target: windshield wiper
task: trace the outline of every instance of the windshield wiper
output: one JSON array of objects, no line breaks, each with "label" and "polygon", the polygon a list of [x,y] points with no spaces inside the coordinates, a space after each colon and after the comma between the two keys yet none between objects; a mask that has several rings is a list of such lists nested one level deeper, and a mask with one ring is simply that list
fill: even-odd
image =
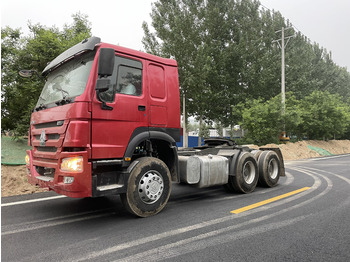
[{"label": "windshield wiper", "polygon": [[72,102],[72,99],[66,97],[66,96],[64,97],[63,98],[63,99],[56,102],[55,103],[57,106],[62,105],[64,105]]},{"label": "windshield wiper", "polygon": [[36,111],[39,111],[47,108],[47,106],[45,106],[45,105],[41,103],[38,107],[35,108]]},{"label": "windshield wiper", "polygon": [[62,88],[60,88],[60,90],[62,93],[63,100],[64,99],[68,98],[66,97],[69,96],[69,92],[65,90]]},{"label": "windshield wiper", "polygon": [[72,99],[68,98],[69,94],[70,93],[62,88],[58,89],[61,91],[62,95],[62,99],[54,103],[58,106],[60,105],[64,105],[72,102]]}]

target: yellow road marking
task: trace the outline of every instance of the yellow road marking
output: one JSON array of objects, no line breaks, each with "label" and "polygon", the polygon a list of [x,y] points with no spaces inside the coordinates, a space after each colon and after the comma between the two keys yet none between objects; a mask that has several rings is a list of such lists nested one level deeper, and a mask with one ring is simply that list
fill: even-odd
[{"label": "yellow road marking", "polygon": [[282,195],[272,198],[266,200],[238,209],[231,211],[230,213],[236,214],[253,209],[257,207],[259,207],[278,200],[291,196],[304,191],[308,190],[311,187],[305,187]]}]

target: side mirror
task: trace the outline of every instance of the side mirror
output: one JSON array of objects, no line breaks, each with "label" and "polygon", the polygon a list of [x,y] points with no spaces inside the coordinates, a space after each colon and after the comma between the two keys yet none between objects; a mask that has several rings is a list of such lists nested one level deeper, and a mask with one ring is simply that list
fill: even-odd
[{"label": "side mirror", "polygon": [[96,83],[95,90],[98,92],[104,92],[108,90],[109,88],[110,83],[110,79],[103,78],[99,78]]},{"label": "side mirror", "polygon": [[112,75],[113,73],[115,57],[115,50],[110,48],[101,48],[100,51],[99,55],[98,68],[98,73],[99,77],[107,77]]},{"label": "side mirror", "polygon": [[105,92],[109,89],[110,83],[110,79],[106,78],[113,74],[115,59],[115,50],[110,48],[101,48],[100,51],[99,55],[98,68],[98,77],[95,88],[97,95],[98,100],[102,102],[101,107],[104,110],[113,110],[113,107],[108,106],[105,101],[101,98],[101,93]]},{"label": "side mirror", "polygon": [[96,83],[95,89],[98,93],[107,91],[109,89],[110,81],[107,77],[112,75],[113,73],[115,57],[115,53],[114,49],[108,48],[101,48],[100,51],[99,55],[98,68],[98,75],[99,77]]},{"label": "side mirror", "polygon": [[18,72],[21,77],[26,78],[31,78],[34,74],[41,79],[43,79],[43,77],[39,75],[39,73],[35,70],[21,70]]},{"label": "side mirror", "polygon": [[24,78],[31,78],[33,75],[33,71],[31,70],[20,70],[19,73],[20,76]]}]

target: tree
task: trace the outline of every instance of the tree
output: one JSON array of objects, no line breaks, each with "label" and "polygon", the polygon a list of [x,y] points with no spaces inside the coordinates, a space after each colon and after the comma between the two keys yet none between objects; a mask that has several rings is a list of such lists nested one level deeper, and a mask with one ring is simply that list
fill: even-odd
[{"label": "tree", "polygon": [[349,104],[342,102],[342,98],[336,94],[331,94],[328,92],[314,91],[308,96],[301,100],[301,113],[302,123],[300,126],[300,133],[310,139],[329,139],[338,137],[344,135],[350,125],[350,108]]},{"label": "tree", "polygon": [[300,115],[299,103],[291,93],[288,94],[286,101],[286,112],[283,118],[281,111],[281,96],[279,95],[267,101],[261,99],[251,99],[246,102],[242,110],[242,119],[241,126],[248,132],[244,138],[251,140],[260,145],[271,143],[279,143],[278,139],[284,124],[286,129],[291,134],[295,133],[300,122],[301,122]]},{"label": "tree", "polygon": [[1,34],[2,42],[1,49],[2,53],[1,60],[1,67],[2,73],[1,77],[2,83],[1,91],[2,101],[1,113],[2,119],[2,130],[14,130],[16,135],[21,135],[27,133],[31,111],[34,107],[37,100],[44,85],[44,79],[40,78],[24,79],[18,75],[18,71],[22,69],[30,69],[41,73],[48,63],[65,50],[86,38],[91,37],[91,27],[86,15],[78,14],[72,15],[73,23],[69,25],[65,24],[62,31],[55,27],[48,28],[39,24],[33,25],[29,23],[30,35],[23,37],[19,29],[12,29],[8,27],[1,29]]},{"label": "tree", "polygon": [[306,137],[310,139],[329,139],[343,136],[349,132],[350,126],[350,107],[348,103],[342,102],[342,98],[338,95],[332,94],[328,92],[314,91],[308,96],[298,101],[292,93],[287,93],[286,106],[286,113],[283,119],[281,112],[281,99],[280,95],[266,101],[262,99],[249,99],[244,105],[240,104],[242,115],[242,119],[241,126],[248,131],[245,138],[258,144],[277,143],[283,123],[284,123],[289,136],[295,136],[300,139]]},{"label": "tree", "polygon": [[[17,58],[17,50],[21,48],[22,44],[21,38],[21,34],[19,29],[12,29],[7,27],[1,30],[1,37],[2,41],[1,48],[1,80],[2,84],[1,91],[1,101],[2,105],[1,109],[2,123],[2,128],[6,129],[11,130],[15,128],[15,123],[11,119],[6,117],[10,112],[15,112],[16,106],[11,103],[15,98],[16,93],[15,91],[17,83],[13,80],[17,78],[18,71],[14,68],[16,68]],[[15,118],[20,117],[19,113]]]},{"label": "tree", "polygon": [[[327,91],[333,94],[340,94],[344,103],[350,96],[350,75],[345,68],[342,68],[338,66],[333,62],[331,53],[321,47],[316,43],[313,43],[299,32],[289,41],[286,53],[286,86],[287,90],[292,91],[297,98],[300,99],[311,94],[312,92],[317,90],[322,91]],[[288,31],[290,36],[293,33]]]}]

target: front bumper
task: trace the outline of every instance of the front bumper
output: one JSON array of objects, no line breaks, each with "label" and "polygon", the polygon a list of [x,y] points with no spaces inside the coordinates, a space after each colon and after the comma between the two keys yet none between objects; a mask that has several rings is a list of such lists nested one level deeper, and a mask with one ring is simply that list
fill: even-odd
[{"label": "front bumper", "polygon": [[[30,158],[29,164],[27,164],[28,176],[28,182],[34,185],[38,185],[42,188],[47,188],[60,194],[75,198],[91,197],[92,195],[91,184],[92,186],[91,177],[91,164],[88,160],[88,151],[74,152],[61,152],[58,159],[37,158],[33,157],[32,150],[28,150],[27,153]],[[83,170],[80,172],[68,172],[60,170],[62,159],[70,157],[75,157],[78,156],[83,156]],[[74,178],[72,183],[67,183],[67,178],[65,182],[65,177]]]}]

